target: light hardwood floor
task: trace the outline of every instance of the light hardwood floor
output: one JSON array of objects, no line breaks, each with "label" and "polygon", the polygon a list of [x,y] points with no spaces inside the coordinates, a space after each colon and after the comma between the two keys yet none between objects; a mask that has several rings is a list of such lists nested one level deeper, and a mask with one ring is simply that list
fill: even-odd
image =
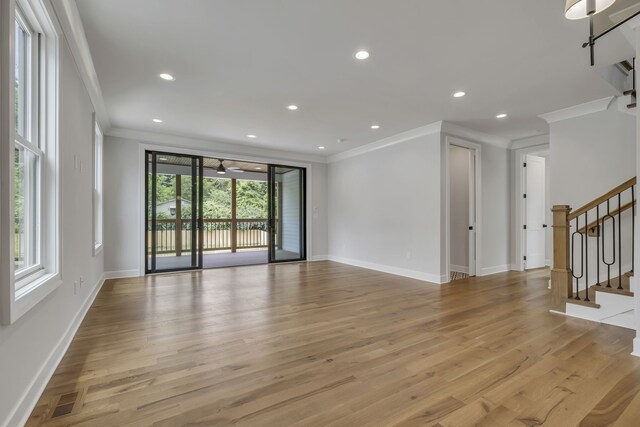
[{"label": "light hardwood floor", "polygon": [[107,281],[33,412],[28,425],[163,426],[186,425],[211,426],[240,425],[271,426],[350,426],[425,425],[458,426],[476,425],[561,426],[640,426],[640,359],[630,356],[633,331],[549,314],[548,270],[465,279],[445,287],[330,262],[245,267]]}]

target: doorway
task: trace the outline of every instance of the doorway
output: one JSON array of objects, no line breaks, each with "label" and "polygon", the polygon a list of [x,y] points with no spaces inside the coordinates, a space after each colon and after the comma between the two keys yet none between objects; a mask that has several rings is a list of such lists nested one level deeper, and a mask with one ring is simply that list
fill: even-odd
[{"label": "doorway", "polygon": [[306,179],[306,170],[302,168],[216,158],[146,151],[146,234],[146,273],[154,273],[247,265],[264,264],[271,262],[298,261],[306,259]]},{"label": "doorway", "polygon": [[526,154],[523,166],[524,189],[522,198],[523,208],[523,255],[524,269],[534,269],[544,267],[549,264],[550,254],[549,244],[550,236],[548,225],[550,218],[549,185],[549,178],[548,157],[545,152],[537,154]]},{"label": "doorway", "polygon": [[449,277],[451,281],[465,278],[476,275],[476,153],[476,149],[450,143],[448,160],[449,182]]}]

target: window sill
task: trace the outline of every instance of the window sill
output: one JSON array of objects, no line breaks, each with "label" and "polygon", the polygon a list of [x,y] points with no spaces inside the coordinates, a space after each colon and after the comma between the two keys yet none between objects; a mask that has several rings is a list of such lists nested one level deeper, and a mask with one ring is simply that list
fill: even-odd
[{"label": "window sill", "polygon": [[28,283],[16,290],[15,298],[11,312],[11,323],[13,323],[18,319],[25,314],[41,301],[45,299],[48,295],[60,286],[62,282],[60,274],[48,273]]}]

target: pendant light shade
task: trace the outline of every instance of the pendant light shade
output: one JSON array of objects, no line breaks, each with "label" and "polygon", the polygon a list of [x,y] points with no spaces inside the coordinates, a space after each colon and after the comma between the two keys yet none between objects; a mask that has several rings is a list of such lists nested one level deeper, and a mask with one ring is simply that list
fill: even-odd
[{"label": "pendant light shade", "polygon": [[611,6],[616,0],[567,0],[565,8],[565,18],[573,20],[582,19],[601,12]]}]

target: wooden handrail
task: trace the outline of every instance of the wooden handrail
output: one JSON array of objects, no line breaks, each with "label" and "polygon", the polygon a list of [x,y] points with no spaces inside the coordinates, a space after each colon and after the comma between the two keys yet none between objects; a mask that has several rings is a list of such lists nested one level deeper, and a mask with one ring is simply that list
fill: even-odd
[{"label": "wooden handrail", "polygon": [[578,209],[572,212],[568,216],[568,220],[570,221],[601,204],[605,202],[617,194],[630,188],[636,184],[636,177],[634,177],[629,180],[621,184],[615,188],[610,191]]},{"label": "wooden handrail", "polygon": [[[636,176],[623,183],[589,203],[572,212],[571,206],[565,205],[556,205],[552,207],[553,217],[553,267],[551,271],[551,305],[553,311],[565,312],[567,298],[572,298],[585,304],[591,304],[588,294],[590,284],[588,279],[589,269],[588,264],[589,254],[585,252],[587,247],[586,239],[579,246],[581,253],[581,261],[578,268],[581,273],[579,277],[573,275],[571,268],[572,262],[570,252],[572,245],[571,221],[592,210],[616,196],[620,201],[620,194],[626,190],[633,189],[637,181]],[[577,230],[578,233],[590,233],[593,229],[601,227],[608,215],[616,215],[620,218],[621,213],[635,206],[635,194],[633,200],[621,206],[616,203],[616,209]],[[617,222],[618,226],[618,245],[617,256],[621,258],[621,222]],[[583,300],[579,297],[580,293],[579,286],[581,278],[583,282],[585,296]],[[618,276],[622,276],[622,263],[617,261]],[[606,264],[608,269],[616,261]],[[574,276],[576,289],[575,294],[573,288]],[[603,262],[599,257],[597,263]],[[631,218],[632,223],[631,228],[635,218]],[[633,245],[632,247],[632,260],[633,258]],[[600,281],[598,276],[596,282]]]},{"label": "wooden handrail", "polygon": [[604,219],[607,215],[614,216],[627,210],[631,208],[635,201],[633,202],[629,202],[625,204],[620,208],[617,208],[609,213],[609,214],[601,216],[601,217],[587,225],[582,227],[578,231],[579,233],[583,233],[587,231],[591,232],[592,229],[594,229],[602,223]]}]

